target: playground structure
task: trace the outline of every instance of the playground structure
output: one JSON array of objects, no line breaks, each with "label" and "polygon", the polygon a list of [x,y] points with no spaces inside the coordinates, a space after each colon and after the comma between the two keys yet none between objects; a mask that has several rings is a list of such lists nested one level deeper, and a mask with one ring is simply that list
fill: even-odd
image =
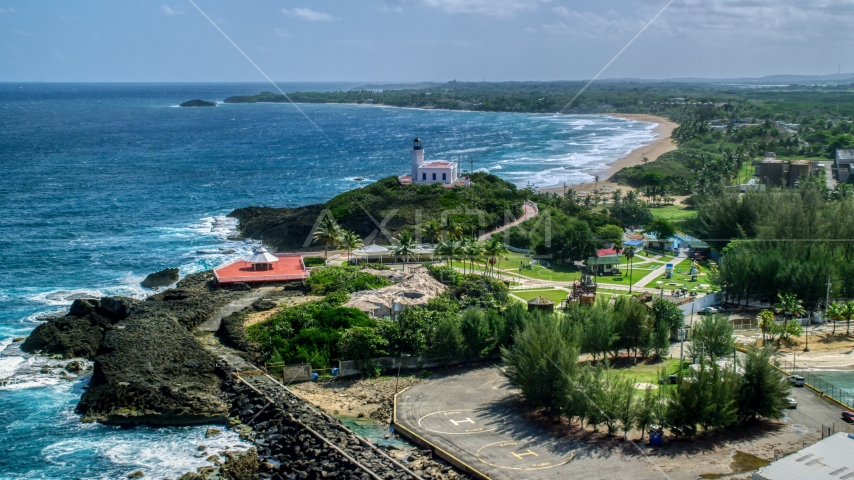
[{"label": "playground structure", "polygon": [[564,309],[569,307],[569,306],[578,304],[590,306],[595,303],[597,286],[594,276],[587,272],[583,272],[580,280],[576,280],[573,284],[571,293],[566,297]]}]

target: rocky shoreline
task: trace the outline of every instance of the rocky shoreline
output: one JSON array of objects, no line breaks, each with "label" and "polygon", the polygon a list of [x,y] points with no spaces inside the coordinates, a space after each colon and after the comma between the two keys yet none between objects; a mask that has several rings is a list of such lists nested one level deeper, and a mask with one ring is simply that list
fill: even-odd
[{"label": "rocky shoreline", "polygon": [[408,480],[426,478],[449,479],[465,478],[448,465],[417,449],[403,451],[377,447],[354,433],[341,422],[297,396],[253,365],[253,347],[245,335],[244,324],[249,314],[274,308],[277,296],[290,297],[299,292],[277,290],[241,311],[222,318],[216,336],[196,328],[230,303],[247,292],[218,289],[213,285],[211,272],[188,275],[174,287],[142,300],[118,297],[76,300],[66,315],[49,318],[18,346],[24,352],[43,355],[43,373],[57,373],[73,380],[91,372],[92,377],[76,409],[83,420],[123,426],[154,425],[222,424],[239,433],[242,439],[256,446],[247,452],[220,452],[207,458],[212,464],[182,476],[181,480],[321,478],[352,479],[375,478]]},{"label": "rocky shoreline", "polygon": [[240,294],[213,287],[211,272],[189,275],[171,289],[152,296],[143,301],[120,297],[76,300],[67,315],[49,320],[36,328],[20,347],[24,352],[60,356],[64,358],[82,357],[94,362],[92,378],[75,411],[83,416],[83,420],[116,425],[177,425],[224,423],[227,419],[227,406],[222,394],[222,379],[216,372],[216,358],[197,341],[193,334],[195,327],[208,318],[219,308]]}]

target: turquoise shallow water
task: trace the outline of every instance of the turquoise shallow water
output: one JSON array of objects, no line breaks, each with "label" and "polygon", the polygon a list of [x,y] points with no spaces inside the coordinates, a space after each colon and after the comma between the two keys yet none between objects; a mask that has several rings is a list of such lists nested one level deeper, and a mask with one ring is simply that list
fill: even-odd
[{"label": "turquoise shallow water", "polygon": [[[223,216],[235,208],[249,205],[294,206],[318,202],[382,177],[405,173],[409,164],[408,150],[415,135],[423,139],[428,159],[459,159],[521,185],[549,186],[590,180],[589,172],[654,139],[652,125],[604,117],[535,115],[434,111],[346,105],[302,105],[303,110],[324,132],[319,134],[293,106],[281,104],[223,105],[213,108],[177,108],[178,103],[195,98],[220,101],[229,96],[253,94],[270,88],[259,84],[0,84],[0,204],[6,207],[0,221],[0,347],[34,329],[43,313],[65,311],[75,297],[109,295],[145,296],[138,283],[148,272],[179,265],[183,274],[208,269],[233,257],[209,253],[223,247],[244,255],[249,245],[226,240],[236,225]],[[119,478],[139,468],[155,477],[173,476],[205,463],[194,455],[206,428],[158,429],[126,429],[80,424],[72,410],[87,380],[66,381],[26,368],[34,360],[0,355],[0,378],[10,383],[0,389],[0,437],[9,440],[0,443],[0,478]],[[282,85],[286,91],[349,88],[356,85]],[[238,440],[223,435],[221,448]]]}]

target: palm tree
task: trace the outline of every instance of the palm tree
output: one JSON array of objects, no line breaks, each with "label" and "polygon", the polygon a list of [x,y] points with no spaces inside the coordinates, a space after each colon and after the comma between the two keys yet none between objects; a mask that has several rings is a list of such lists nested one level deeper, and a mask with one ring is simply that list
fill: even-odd
[{"label": "palm tree", "polygon": [[773,307],[777,313],[782,313],[784,317],[784,328],[783,326],[784,336],[786,334],[789,315],[799,317],[806,313],[801,301],[798,299],[796,294],[790,293],[785,294],[781,293],[778,293],[778,302]]},{"label": "palm tree", "polygon": [[633,264],[633,258],[635,255],[635,248],[632,246],[627,246],[624,250],[623,255],[629,260],[630,264],[630,274],[629,287],[630,287],[629,291],[630,295],[632,291],[632,286]]},{"label": "palm tree", "polygon": [[620,189],[616,189],[616,190],[612,192],[612,197],[614,206],[619,204],[622,197],[622,190]]},{"label": "palm tree", "polygon": [[498,264],[500,269],[500,262],[501,254],[507,251],[506,245],[498,237],[491,237],[485,247],[483,252],[489,257],[490,271],[494,273],[496,264]]},{"label": "palm tree", "polygon": [[362,240],[354,231],[348,230],[342,232],[340,236],[340,242],[341,246],[347,250],[347,257],[348,265],[350,262],[350,257],[352,250],[357,249],[363,246]]},{"label": "palm tree", "polygon": [[339,242],[339,240],[341,233],[341,228],[332,216],[325,216],[321,222],[319,227],[315,232],[313,236],[314,241],[318,241],[322,243],[324,247],[324,258],[328,259],[328,247]]},{"label": "palm tree", "polygon": [[441,226],[441,230],[445,233],[446,237],[457,240],[463,236],[463,231],[461,227],[454,221],[449,217],[445,217]]},{"label": "palm tree", "polygon": [[827,306],[826,313],[827,317],[833,321],[832,335],[835,335],[836,325],[836,321],[840,320],[845,318],[844,313],[845,308],[843,303],[832,303]]},{"label": "palm tree", "polygon": [[444,257],[449,266],[452,266],[453,258],[457,253],[459,249],[459,242],[453,240],[449,238],[446,238],[441,240],[435,250],[436,254]]},{"label": "palm tree", "polygon": [[422,227],[422,231],[425,236],[429,239],[431,248],[435,243],[441,236],[442,232],[442,228],[437,221],[430,221]]},{"label": "palm tree", "polygon": [[854,301],[847,301],[844,305],[842,311],[843,315],[846,320],[847,324],[847,328],[846,335],[850,335],[850,326],[852,318],[854,318]]},{"label": "palm tree", "polygon": [[394,241],[395,245],[393,251],[393,255],[404,258],[404,273],[406,270],[407,260],[414,256],[416,244],[414,240],[410,234],[406,232],[402,232]]},{"label": "palm tree", "polygon": [[759,321],[759,325],[762,331],[763,345],[764,346],[766,339],[766,332],[772,329],[772,325],[774,324],[775,320],[774,312],[770,310],[763,310],[756,316]]},{"label": "palm tree", "polygon": [[468,256],[471,267],[470,273],[474,273],[475,263],[479,263],[484,253],[483,245],[479,242],[473,239],[468,242],[468,244],[466,248],[466,252]]}]

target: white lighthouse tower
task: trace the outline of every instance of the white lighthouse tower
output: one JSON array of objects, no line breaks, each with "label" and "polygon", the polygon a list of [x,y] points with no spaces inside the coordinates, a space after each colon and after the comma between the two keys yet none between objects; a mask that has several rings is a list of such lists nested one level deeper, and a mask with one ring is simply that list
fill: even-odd
[{"label": "white lighthouse tower", "polygon": [[427,184],[438,183],[448,187],[453,187],[459,180],[459,167],[456,163],[452,162],[438,160],[425,162],[424,157],[424,152],[420,138],[415,137],[411,154],[411,173],[407,175],[403,175],[398,178],[401,184]]},{"label": "white lighthouse tower", "polygon": [[413,148],[411,152],[411,174],[413,179],[418,179],[418,170],[420,166],[424,163],[424,150],[423,150],[420,138],[416,137],[414,141]]}]

